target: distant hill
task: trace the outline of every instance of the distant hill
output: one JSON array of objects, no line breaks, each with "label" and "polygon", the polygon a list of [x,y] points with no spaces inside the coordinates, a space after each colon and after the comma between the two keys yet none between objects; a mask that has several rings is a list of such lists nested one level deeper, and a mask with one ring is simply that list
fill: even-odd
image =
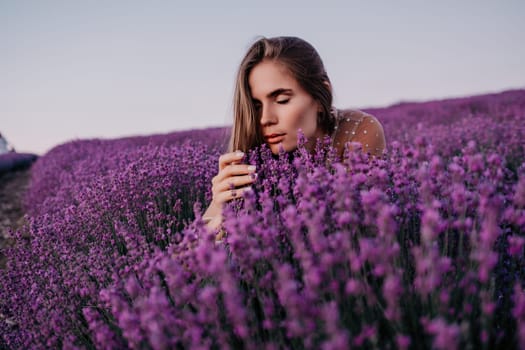
[{"label": "distant hill", "polygon": [[0,154],[0,175],[13,171],[29,168],[31,165],[38,157],[37,155],[29,153],[8,152],[6,153]]}]

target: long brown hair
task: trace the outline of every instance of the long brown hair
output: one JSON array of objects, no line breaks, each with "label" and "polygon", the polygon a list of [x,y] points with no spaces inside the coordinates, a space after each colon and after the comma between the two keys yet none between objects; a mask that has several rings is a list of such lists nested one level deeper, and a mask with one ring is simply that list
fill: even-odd
[{"label": "long brown hair", "polygon": [[324,132],[331,133],[335,126],[335,121],[330,112],[333,98],[330,81],[328,77],[321,58],[313,46],[304,40],[297,37],[284,36],[269,38],[262,37],[253,43],[247,52],[238,69],[234,93],[233,108],[234,119],[230,142],[230,151],[236,150],[247,151],[264,143],[264,139],[261,131],[260,122],[252,98],[248,80],[251,70],[259,63],[265,59],[270,59],[278,62],[288,69],[289,73],[294,77],[302,88],[320,103],[322,110],[318,116],[318,123]]}]

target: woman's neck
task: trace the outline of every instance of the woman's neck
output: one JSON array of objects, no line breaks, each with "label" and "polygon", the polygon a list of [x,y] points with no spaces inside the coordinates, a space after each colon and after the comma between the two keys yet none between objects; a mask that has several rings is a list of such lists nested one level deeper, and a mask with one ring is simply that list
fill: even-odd
[{"label": "woman's neck", "polygon": [[324,130],[318,125],[316,130],[314,134],[308,141],[305,146],[312,154],[314,152],[317,141],[318,140],[319,140],[323,141],[326,136],[330,136],[332,140],[331,144],[333,147],[333,141],[336,135],[338,126],[338,117],[339,111],[334,107],[332,107],[331,112],[332,115],[335,120],[335,128],[329,133]]}]

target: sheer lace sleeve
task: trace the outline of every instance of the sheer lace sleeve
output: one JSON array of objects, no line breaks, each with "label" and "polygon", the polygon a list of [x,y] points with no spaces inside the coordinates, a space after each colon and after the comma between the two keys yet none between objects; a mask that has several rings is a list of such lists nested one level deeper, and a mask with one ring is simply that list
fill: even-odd
[{"label": "sheer lace sleeve", "polygon": [[336,135],[334,141],[336,146],[340,151],[340,155],[342,156],[344,149],[344,145],[349,142],[357,142],[361,143],[363,152],[369,153],[374,156],[379,156],[385,151],[386,142],[383,127],[377,118],[372,115],[358,111],[351,111],[344,113],[340,119]]}]

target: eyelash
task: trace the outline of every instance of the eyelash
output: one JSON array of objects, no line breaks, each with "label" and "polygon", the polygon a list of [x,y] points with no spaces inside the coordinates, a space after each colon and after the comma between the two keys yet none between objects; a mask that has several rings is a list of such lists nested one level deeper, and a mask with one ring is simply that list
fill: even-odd
[{"label": "eyelash", "polygon": [[[289,102],[291,100],[289,99],[285,99],[287,100],[275,101],[279,104],[285,104]],[[258,109],[262,106],[259,104],[255,104],[255,108]]]}]

